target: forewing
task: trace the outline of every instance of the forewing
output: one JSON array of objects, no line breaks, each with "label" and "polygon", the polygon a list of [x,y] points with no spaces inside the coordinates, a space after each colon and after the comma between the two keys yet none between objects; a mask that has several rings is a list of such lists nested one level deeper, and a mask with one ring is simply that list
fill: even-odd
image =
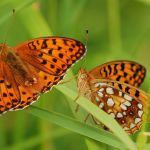
[{"label": "forewing", "polygon": [[[92,102],[96,104],[99,108],[103,109],[106,113],[110,114],[113,118],[117,120],[118,123],[122,126],[124,130],[130,134],[131,134],[138,130],[141,126],[143,119],[143,115],[145,111],[144,108],[148,99],[148,95],[144,92],[138,89],[127,84],[125,84],[113,81],[105,80],[93,80],[91,81],[92,93]],[[125,90],[128,89],[128,91]]]},{"label": "forewing", "polygon": [[35,67],[35,68],[52,75],[58,76],[62,76],[66,71],[67,69],[84,55],[86,51],[85,46],[79,41],[73,39],[60,37],[46,37],[44,38],[40,38],[31,40],[27,42],[22,43],[22,44],[15,47],[14,48],[14,49],[18,54],[21,58],[21,59]]},{"label": "forewing", "polygon": [[103,64],[95,68],[88,73],[94,77],[94,78],[99,79],[101,78],[115,80],[113,81],[118,81],[123,83],[127,83],[136,87],[139,87],[143,81],[146,73],[146,71],[145,67],[140,64],[137,63],[132,61],[120,60],[122,61],[114,61]]}]

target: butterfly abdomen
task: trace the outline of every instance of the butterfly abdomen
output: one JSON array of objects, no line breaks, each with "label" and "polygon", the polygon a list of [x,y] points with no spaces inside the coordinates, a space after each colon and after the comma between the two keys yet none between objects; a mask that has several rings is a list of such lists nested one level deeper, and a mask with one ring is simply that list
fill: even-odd
[{"label": "butterfly abdomen", "polygon": [[25,62],[24,64],[18,55],[11,51],[8,51],[5,60],[6,58],[5,62],[6,61],[8,65],[11,69],[14,74],[16,74],[16,77],[18,77],[21,79],[19,80],[16,79],[17,81],[26,86],[32,85],[32,84],[36,83],[37,78],[36,80],[36,78],[31,76],[30,71],[26,65],[25,66]]}]

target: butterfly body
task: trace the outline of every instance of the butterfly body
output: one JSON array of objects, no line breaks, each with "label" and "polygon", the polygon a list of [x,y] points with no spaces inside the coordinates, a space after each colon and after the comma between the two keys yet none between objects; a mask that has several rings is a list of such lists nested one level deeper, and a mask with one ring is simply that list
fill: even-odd
[{"label": "butterfly body", "polygon": [[[139,64],[131,62],[131,61],[115,61],[113,62],[109,62],[104,65],[100,65],[96,70],[95,68],[89,72],[83,69],[80,69],[78,76],[77,83],[79,94],[80,95],[84,96],[89,100],[114,118],[122,127],[127,133],[132,134],[140,128],[142,124],[143,119],[143,115],[145,111],[144,108],[147,104],[148,99],[148,95],[143,91],[142,91],[135,87],[139,85],[145,76],[145,68]],[[118,75],[117,75],[115,71],[110,72],[112,71],[110,70],[115,70],[114,67],[118,65]],[[93,118],[96,123],[97,124],[101,124],[97,119],[93,117]],[[124,76],[125,73],[128,77],[127,80]],[[135,76],[134,74],[140,74],[140,76]],[[124,66],[126,67],[120,67],[120,65]],[[133,78],[134,80],[128,80]],[[126,83],[125,83],[121,81],[126,81]],[[130,81],[132,81],[130,86]],[[134,79],[135,80],[137,80],[135,83]],[[121,76],[118,78],[116,77]],[[131,69],[134,68],[134,70]],[[134,71],[137,70],[137,72]],[[105,68],[110,68],[108,69]],[[139,80],[136,79],[138,78]]]},{"label": "butterfly body", "polygon": [[89,75],[84,69],[80,69],[78,76],[78,77],[77,81],[78,80],[77,84],[79,85],[77,85],[79,93],[83,96],[84,96],[88,99],[91,99],[91,94],[92,96],[89,80],[90,82],[90,78]]},{"label": "butterfly body", "polygon": [[40,94],[48,91],[55,85],[59,83],[63,78],[67,70],[78,60],[84,55],[86,51],[85,46],[81,42],[74,39],[62,37],[44,37],[30,40],[22,43],[14,47],[10,47],[5,44],[0,44],[0,68],[1,66],[0,75],[0,113],[3,113],[9,110],[14,110],[21,109],[26,107],[32,103],[37,100]]}]

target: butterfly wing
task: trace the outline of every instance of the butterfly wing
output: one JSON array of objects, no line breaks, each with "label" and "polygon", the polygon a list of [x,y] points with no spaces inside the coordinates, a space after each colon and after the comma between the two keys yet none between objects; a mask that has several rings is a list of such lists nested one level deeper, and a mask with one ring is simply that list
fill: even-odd
[{"label": "butterfly wing", "polygon": [[116,81],[123,82],[123,83],[127,83],[136,87],[139,87],[143,81],[146,73],[146,68],[141,65],[135,62],[131,61],[122,60],[120,61],[114,61],[103,64],[95,68],[89,72],[94,78],[98,79],[102,78],[109,79]]},{"label": "butterfly wing", "polygon": [[22,109],[28,106],[34,102],[38,99],[40,93],[43,93],[50,90],[54,85],[58,84],[58,83],[62,78],[62,76],[58,77],[60,76],[49,75],[49,74],[42,71],[39,71],[38,74],[38,82],[34,85],[28,87],[23,85],[21,85],[19,86],[19,90],[21,94],[21,101],[19,105],[16,106],[18,107],[13,108],[13,110]]},{"label": "butterfly wing", "polygon": [[21,98],[18,86],[16,81],[15,80],[14,76],[11,70],[7,64],[5,64],[2,60],[0,63],[0,69],[1,67],[0,72],[0,114],[1,114],[9,110],[10,110],[15,107],[20,103],[21,99]]},{"label": "butterfly wing", "polygon": [[59,76],[63,75],[69,67],[82,57],[85,53],[86,50],[84,45],[80,42],[76,40],[68,38],[58,37],[49,37],[45,38],[42,38],[34,39],[30,41],[21,44],[21,45],[14,47],[14,49],[18,54],[21,58],[21,59],[35,67],[35,68],[50,74],[54,75]]},{"label": "butterfly wing", "polygon": [[[29,89],[25,86],[21,84],[19,90],[20,88],[21,93],[26,93],[25,95],[21,94],[21,104],[14,108],[14,109],[18,109],[23,108],[31,103],[37,99],[37,93],[44,92],[50,90],[52,86],[57,84],[63,77],[68,69],[78,60],[85,54],[86,50],[84,45],[79,41],[70,38],[56,37],[47,37],[43,38],[39,38],[28,41],[21,44],[13,48],[15,52],[21,59],[27,67],[30,70],[34,71],[34,74],[37,79],[37,84],[32,85]],[[34,91],[32,92],[27,92],[29,91]]]},{"label": "butterfly wing", "polygon": [[[91,80],[90,85],[91,83],[92,97],[91,101],[95,104],[100,108],[104,110],[105,112],[109,114],[122,126],[124,130],[130,134],[132,134],[140,128],[143,120],[144,108],[146,105],[148,97],[148,95],[144,92],[134,87],[127,84],[122,83],[110,80],[101,80],[95,79],[97,80]],[[96,118],[95,121],[97,122]]]}]

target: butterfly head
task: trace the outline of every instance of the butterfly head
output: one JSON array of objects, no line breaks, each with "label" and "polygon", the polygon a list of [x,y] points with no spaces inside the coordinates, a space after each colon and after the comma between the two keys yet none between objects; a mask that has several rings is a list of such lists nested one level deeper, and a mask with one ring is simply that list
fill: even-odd
[{"label": "butterfly head", "polygon": [[90,87],[89,80],[90,78],[87,71],[83,69],[80,69],[78,75],[77,82],[78,86],[77,84],[78,88],[78,90],[81,95],[85,96],[89,93]]},{"label": "butterfly head", "polygon": [[8,47],[5,43],[1,43],[0,46],[0,54],[6,51],[7,49],[8,51]]},{"label": "butterfly head", "polygon": [[79,71],[78,76],[78,81],[79,79],[85,81],[88,77],[87,71],[86,70],[81,68]]}]

